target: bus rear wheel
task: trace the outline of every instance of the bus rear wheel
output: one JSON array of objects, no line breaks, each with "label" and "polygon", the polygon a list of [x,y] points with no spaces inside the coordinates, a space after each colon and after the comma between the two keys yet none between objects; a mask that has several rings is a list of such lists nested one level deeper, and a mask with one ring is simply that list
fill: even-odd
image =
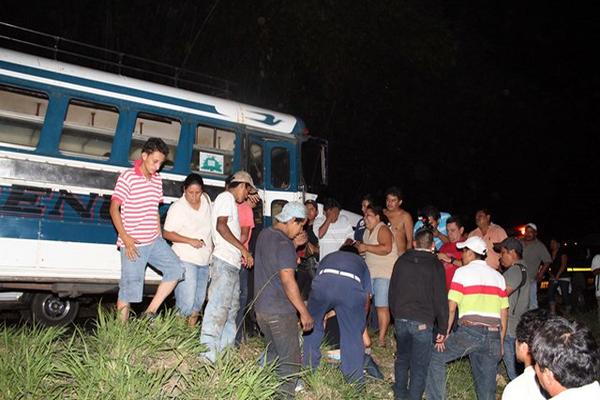
[{"label": "bus rear wheel", "polygon": [[62,298],[52,293],[35,293],[30,304],[31,314],[32,320],[45,326],[62,326],[67,325],[73,322],[79,310],[79,301],[69,298]]}]

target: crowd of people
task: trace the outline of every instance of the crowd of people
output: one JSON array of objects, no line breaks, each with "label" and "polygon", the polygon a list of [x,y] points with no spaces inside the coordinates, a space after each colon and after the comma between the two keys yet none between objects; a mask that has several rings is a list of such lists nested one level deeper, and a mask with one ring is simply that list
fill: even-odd
[{"label": "crowd of people", "polygon": [[[570,306],[567,262],[558,240],[552,239],[550,250],[537,238],[538,226],[528,223],[523,239],[508,237],[504,229],[492,221],[492,213],[484,208],[475,211],[476,229],[467,234],[461,219],[430,206],[422,208],[417,222],[403,207],[402,191],[394,186],[385,192],[385,207],[378,206],[370,195],[364,196],[361,206],[363,216],[355,225],[342,213],[340,204],[334,199],[323,200],[322,214],[316,201],[288,202],[253,239],[254,220],[252,210],[260,200],[251,175],[240,170],[227,179],[225,190],[211,202],[200,175],[192,173],[183,182],[183,196],[171,205],[162,229],[158,207],[163,198],[159,170],[170,150],[162,140],[151,138],[143,147],[141,159],[119,176],[109,209],[118,235],[122,266],[117,306],[119,316],[125,323],[130,315],[130,303],[141,303],[146,265],[150,264],[162,273],[162,280],[141,318],[155,318],[160,307],[173,290],[178,313],[194,327],[202,315],[199,340],[207,347],[201,358],[213,363],[224,350],[238,346],[244,339],[245,322],[251,315],[267,346],[262,361],[277,363],[282,395],[291,397],[302,386],[297,377],[302,365],[316,370],[322,358],[321,346],[324,335],[339,345],[340,369],[349,382],[364,385],[366,362],[370,360],[371,332],[375,331],[378,345],[395,353],[395,399],[445,399],[447,364],[462,357],[470,358],[477,399],[496,399],[498,366],[503,362],[510,382],[502,394],[504,399],[571,399],[600,398],[600,351],[589,329],[557,315],[556,296],[560,289],[564,311]],[[550,275],[549,310],[538,308],[537,283],[544,274]],[[600,311],[600,255],[594,259]]]}]

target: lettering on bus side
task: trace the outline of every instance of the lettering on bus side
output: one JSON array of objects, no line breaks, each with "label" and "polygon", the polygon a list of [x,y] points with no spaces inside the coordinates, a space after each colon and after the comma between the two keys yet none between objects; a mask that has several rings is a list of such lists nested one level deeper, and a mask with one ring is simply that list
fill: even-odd
[{"label": "lettering on bus side", "polygon": [[95,220],[99,222],[112,223],[109,212],[111,196],[92,193],[88,195],[71,193],[62,189],[57,192],[50,189],[27,186],[4,187],[0,195],[0,215],[18,217],[42,218],[46,217],[61,220],[65,219],[65,203],[72,209],[76,218],[88,221]]}]

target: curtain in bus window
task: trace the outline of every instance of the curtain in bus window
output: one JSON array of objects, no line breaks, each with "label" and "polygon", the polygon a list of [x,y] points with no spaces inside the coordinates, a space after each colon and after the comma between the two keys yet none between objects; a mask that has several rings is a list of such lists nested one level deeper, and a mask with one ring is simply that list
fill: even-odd
[{"label": "curtain in bus window", "polygon": [[144,113],[139,113],[136,122],[132,138],[129,154],[129,161],[135,161],[141,157],[141,151],[143,146],[148,139],[153,137],[160,138],[166,143],[169,148],[169,153],[163,165],[163,169],[169,169],[173,167],[176,155],[176,150],[179,139],[181,128],[181,121],[170,117]]},{"label": "curtain in bus window", "polygon": [[98,159],[109,159],[110,153],[116,130],[119,114],[117,108],[113,106],[78,100],[71,100],[66,113],[59,145],[59,149],[63,154],[81,156]]},{"label": "curtain in bus window", "polygon": [[37,147],[48,105],[48,97],[43,93],[5,86],[0,86],[0,145],[11,145],[33,149]]}]

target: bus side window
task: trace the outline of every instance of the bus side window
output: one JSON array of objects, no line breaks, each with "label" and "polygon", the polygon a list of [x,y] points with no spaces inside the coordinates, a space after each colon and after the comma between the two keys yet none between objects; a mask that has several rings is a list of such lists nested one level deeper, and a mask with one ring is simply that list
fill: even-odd
[{"label": "bus side window", "polygon": [[181,122],[173,118],[145,113],[139,113],[137,117],[130,148],[129,155],[129,161],[135,161],[141,157],[141,151],[144,144],[149,138],[154,137],[160,138],[166,143],[169,148],[169,153],[164,163],[164,169],[169,169],[173,167],[176,155],[176,150],[181,130]]},{"label": "bus side window", "polygon": [[198,171],[202,173],[209,173],[223,175],[228,175],[232,174],[236,136],[235,132],[212,127],[208,126],[198,125],[196,130],[195,141],[192,155],[191,168],[192,171]]},{"label": "bus side window", "polygon": [[0,86],[0,145],[6,145],[31,149],[35,149],[38,144],[48,105],[48,96],[43,93],[27,90],[6,86]]},{"label": "bus side window", "polygon": [[283,147],[273,147],[271,151],[271,183],[274,188],[279,189],[285,189],[290,187],[290,166],[289,153],[287,149]]},{"label": "bus side window", "polygon": [[106,160],[110,157],[110,153],[116,130],[119,113],[116,107],[74,99],[70,101],[65,118],[59,145],[59,149],[63,154],[74,155]]}]

